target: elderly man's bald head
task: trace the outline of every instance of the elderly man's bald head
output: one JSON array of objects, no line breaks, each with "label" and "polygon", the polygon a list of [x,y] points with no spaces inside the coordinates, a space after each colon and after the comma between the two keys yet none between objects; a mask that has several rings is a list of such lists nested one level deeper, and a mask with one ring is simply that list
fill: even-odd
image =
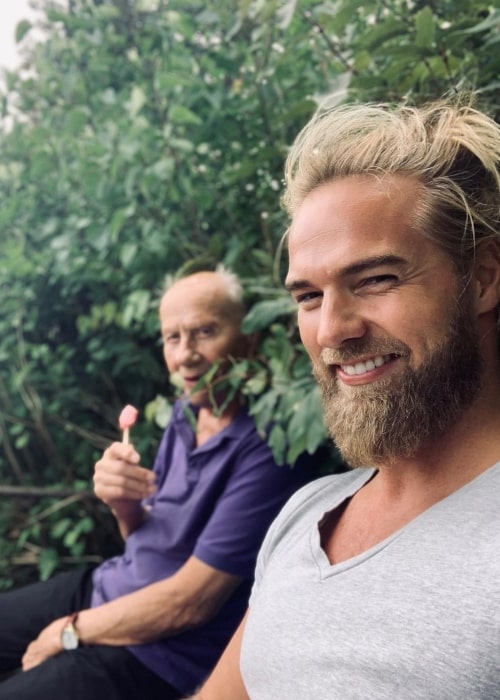
[{"label": "elderly man's bald head", "polygon": [[245,307],[243,301],[243,291],[240,283],[236,275],[220,265],[215,271],[200,271],[174,281],[168,280],[160,305],[162,307],[178,304],[182,305],[182,301],[186,294],[192,299],[198,300],[201,308],[208,308],[222,317],[228,318],[240,324],[245,314]]}]

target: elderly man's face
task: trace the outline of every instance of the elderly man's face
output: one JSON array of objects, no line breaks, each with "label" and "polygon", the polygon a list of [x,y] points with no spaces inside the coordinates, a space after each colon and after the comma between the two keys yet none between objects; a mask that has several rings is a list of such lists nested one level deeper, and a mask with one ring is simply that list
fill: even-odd
[{"label": "elderly man's face", "polygon": [[[241,356],[243,348],[242,336],[240,330],[240,320],[229,313],[224,300],[224,291],[219,279],[212,273],[200,273],[181,280],[166,292],[161,302],[159,311],[165,361],[169,372],[180,378],[184,392],[194,405],[210,405],[210,399],[206,388],[193,392],[194,388],[215,363],[231,356]],[[223,364],[220,371],[224,371]]]},{"label": "elderly man's face", "polygon": [[428,239],[412,228],[412,216],[421,186],[410,178],[396,177],[384,179],[352,177],[323,184],[306,197],[293,220],[289,240],[290,265],[287,284],[298,304],[298,320],[302,340],[313,362],[314,370],[322,390],[328,427],[345,457],[353,465],[368,465],[412,453],[435,432],[446,428],[476,395],[480,388],[481,362],[472,307],[449,258]]}]

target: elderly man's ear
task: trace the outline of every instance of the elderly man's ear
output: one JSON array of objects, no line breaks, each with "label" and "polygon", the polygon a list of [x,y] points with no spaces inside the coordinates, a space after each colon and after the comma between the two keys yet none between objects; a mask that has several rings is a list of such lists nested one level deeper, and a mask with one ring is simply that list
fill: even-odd
[{"label": "elderly man's ear", "polygon": [[494,311],[500,305],[500,242],[496,240],[490,240],[484,242],[479,245],[476,251],[476,259],[474,265],[473,279],[475,294],[475,307],[478,316]]}]

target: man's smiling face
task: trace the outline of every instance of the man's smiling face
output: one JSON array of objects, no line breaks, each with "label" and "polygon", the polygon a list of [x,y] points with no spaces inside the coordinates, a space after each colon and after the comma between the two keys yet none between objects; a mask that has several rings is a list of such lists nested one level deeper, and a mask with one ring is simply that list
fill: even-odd
[{"label": "man's smiling face", "polygon": [[[298,305],[298,322],[302,340],[312,360],[315,373],[323,392],[327,424],[345,458],[353,464],[371,463],[412,452],[439,427],[451,422],[464,405],[473,399],[480,386],[481,362],[474,321],[466,292],[457,303],[462,286],[452,262],[437,246],[412,226],[412,217],[423,188],[411,178],[391,176],[380,180],[373,177],[353,177],[329,182],[312,191],[304,200],[293,220],[289,236],[290,265],[286,283]],[[422,415],[431,417],[422,424]]]}]

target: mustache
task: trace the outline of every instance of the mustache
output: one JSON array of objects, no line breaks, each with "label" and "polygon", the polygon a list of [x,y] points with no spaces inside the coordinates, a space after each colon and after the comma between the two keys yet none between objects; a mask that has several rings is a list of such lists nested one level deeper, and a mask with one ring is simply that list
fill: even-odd
[{"label": "mustache", "polygon": [[409,347],[404,343],[389,337],[365,339],[354,339],[349,341],[340,348],[323,348],[320,355],[319,365],[334,365],[347,364],[362,357],[372,356],[389,355],[406,356],[410,354]]}]

